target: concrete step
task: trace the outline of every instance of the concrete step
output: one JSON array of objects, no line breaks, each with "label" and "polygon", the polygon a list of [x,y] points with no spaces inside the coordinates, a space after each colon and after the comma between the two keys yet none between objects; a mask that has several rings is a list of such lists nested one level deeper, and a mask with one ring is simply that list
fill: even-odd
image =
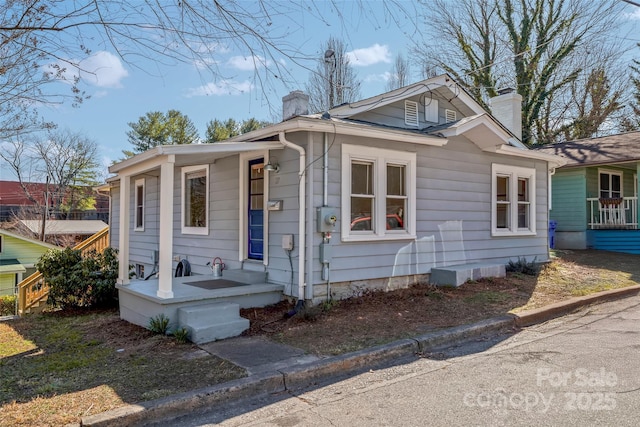
[{"label": "concrete step", "polygon": [[184,307],[178,309],[178,322],[186,324],[192,324],[204,322],[218,322],[239,316],[239,304],[230,302],[221,302],[219,303],[213,303],[209,304]]},{"label": "concrete step", "polygon": [[205,343],[239,335],[245,330],[249,328],[250,321],[239,316],[239,303],[217,303],[188,307],[183,307],[178,309],[178,326],[186,328],[189,332],[189,337],[191,341],[198,344]]},{"label": "concrete step", "polygon": [[474,264],[463,264],[431,269],[430,280],[430,284],[445,286],[459,286],[470,280],[476,280],[487,277],[506,277],[506,268],[505,264],[486,263],[476,263]]}]

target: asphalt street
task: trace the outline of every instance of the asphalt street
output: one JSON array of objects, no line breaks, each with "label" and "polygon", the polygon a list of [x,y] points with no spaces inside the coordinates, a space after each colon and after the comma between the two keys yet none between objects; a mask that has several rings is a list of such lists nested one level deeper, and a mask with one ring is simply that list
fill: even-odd
[{"label": "asphalt street", "polygon": [[400,361],[391,366],[344,379],[335,379],[295,393],[285,392],[265,398],[241,401],[176,419],[162,421],[159,425],[186,426],[218,425],[229,426],[450,426],[635,426],[640,424],[640,298],[636,296],[584,308],[578,312],[508,334],[473,340],[428,354]]}]

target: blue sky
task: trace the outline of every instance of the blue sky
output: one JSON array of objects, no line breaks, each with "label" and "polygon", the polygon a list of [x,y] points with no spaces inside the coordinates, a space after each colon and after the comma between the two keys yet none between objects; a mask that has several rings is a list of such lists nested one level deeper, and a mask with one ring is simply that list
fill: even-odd
[{"label": "blue sky", "polygon": [[[232,117],[238,120],[254,117],[260,120],[277,121],[281,110],[281,98],[291,90],[303,89],[309,77],[309,71],[292,63],[283,57],[280,62],[290,70],[296,82],[286,86],[276,81],[273,89],[265,94],[254,79],[253,63],[247,59],[247,53],[222,45],[215,59],[225,78],[215,81],[195,64],[182,63],[171,66],[162,66],[150,60],[137,62],[135,67],[119,59],[113,50],[94,50],[91,56],[82,62],[83,68],[96,71],[93,75],[83,75],[84,81],[82,88],[92,97],[78,108],[62,105],[42,108],[43,117],[75,132],[81,132],[96,141],[100,148],[100,154],[105,164],[122,157],[121,150],[130,148],[126,135],[129,122],[134,122],[149,111],[179,110],[193,121],[203,138],[207,122],[213,119],[226,119]],[[410,26],[407,21],[403,32],[384,15],[381,2],[371,2],[372,11],[380,15],[366,19],[352,15],[353,3],[344,1],[343,21],[331,24],[331,18],[323,22],[307,16],[299,16],[305,23],[287,38],[287,42],[306,56],[321,58],[323,53],[322,46],[330,36],[342,39],[350,53],[352,64],[361,82],[361,96],[366,97],[385,92],[386,77],[398,52],[408,57],[411,41]],[[627,9],[637,19],[630,19],[624,29],[628,45],[640,41],[640,9],[629,5]],[[274,25],[287,25],[275,19]],[[307,62],[308,67],[315,68],[314,62]],[[420,79],[417,74],[412,80]]]}]

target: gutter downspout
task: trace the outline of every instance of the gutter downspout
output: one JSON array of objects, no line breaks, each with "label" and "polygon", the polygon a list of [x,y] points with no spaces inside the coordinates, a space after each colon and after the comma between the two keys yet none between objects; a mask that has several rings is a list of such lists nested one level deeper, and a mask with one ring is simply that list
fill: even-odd
[{"label": "gutter downspout", "polygon": [[306,156],[305,149],[287,140],[284,131],[279,132],[279,140],[284,146],[298,151],[299,155],[299,204],[298,255],[299,259],[298,266],[298,305],[304,304],[305,276],[305,259],[306,241],[305,237],[306,209],[306,193],[305,189],[306,185],[305,175],[306,177]]}]

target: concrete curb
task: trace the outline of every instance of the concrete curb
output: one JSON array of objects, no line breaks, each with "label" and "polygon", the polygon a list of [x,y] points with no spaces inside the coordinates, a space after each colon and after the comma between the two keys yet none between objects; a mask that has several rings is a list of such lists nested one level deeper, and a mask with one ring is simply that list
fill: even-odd
[{"label": "concrete curb", "polygon": [[197,390],[191,391],[154,400],[135,405],[128,405],[105,412],[91,416],[83,417],[81,421],[81,426],[103,427],[112,426],[135,425],[161,419],[169,415],[177,416],[189,413],[203,407],[233,401],[252,396],[269,394],[285,391],[282,373],[277,372],[262,373]]},{"label": "concrete curb", "polygon": [[521,327],[543,322],[568,313],[578,308],[599,302],[640,294],[640,285],[602,292],[582,297],[578,297],[537,309],[504,315],[469,324],[430,333],[410,339],[405,339],[343,355],[328,358],[276,371],[261,373],[244,378],[205,388],[146,402],[136,405],[129,405],[99,414],[82,418],[81,425],[94,427],[135,425],[187,414],[208,406],[234,401],[249,397],[305,388],[332,376],[350,374],[369,369],[400,358],[427,352],[431,349],[454,344],[489,333],[497,332],[506,328]]},{"label": "concrete curb", "polygon": [[515,322],[516,326],[521,327],[528,326],[539,323],[564,315],[584,306],[615,299],[637,295],[640,293],[640,285],[635,285],[629,287],[599,292],[591,295],[576,297],[540,308],[515,313]]}]

